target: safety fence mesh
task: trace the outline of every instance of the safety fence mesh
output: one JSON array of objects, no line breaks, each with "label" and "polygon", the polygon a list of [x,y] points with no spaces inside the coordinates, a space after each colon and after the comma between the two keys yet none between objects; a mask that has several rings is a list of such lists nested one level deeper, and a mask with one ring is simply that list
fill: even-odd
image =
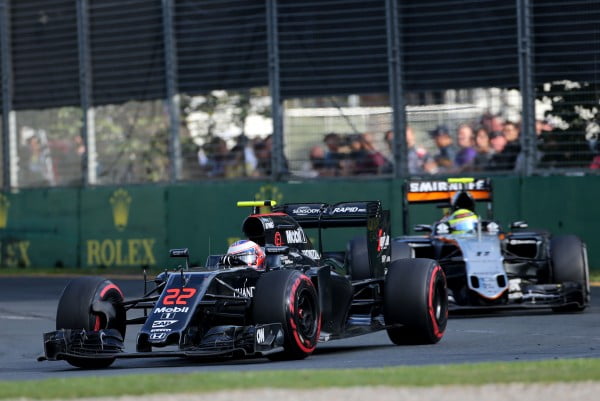
[{"label": "safety fence mesh", "polygon": [[[115,184],[239,178],[398,176],[398,163],[411,175],[587,174],[600,172],[599,84],[600,80],[600,2],[589,0],[558,1],[554,0],[306,0],[225,0],[0,0],[0,89],[2,106],[0,119],[3,188]],[[282,158],[273,158],[274,139],[282,139]],[[406,154],[399,154],[398,141],[406,141]]]}]

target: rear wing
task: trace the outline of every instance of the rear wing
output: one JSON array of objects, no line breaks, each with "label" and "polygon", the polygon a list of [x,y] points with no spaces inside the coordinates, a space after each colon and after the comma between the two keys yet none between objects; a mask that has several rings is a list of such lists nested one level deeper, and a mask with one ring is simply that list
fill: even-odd
[{"label": "rear wing", "polygon": [[281,212],[290,216],[303,228],[318,228],[319,253],[323,254],[322,229],[331,228],[356,227],[366,227],[368,260],[372,277],[383,277],[385,270],[388,266],[391,259],[390,234],[390,212],[382,208],[381,201],[356,201],[354,202],[342,202],[333,204],[319,203],[300,203],[286,204],[273,208],[273,212]]},{"label": "rear wing", "polygon": [[409,220],[408,207],[412,204],[437,203],[444,207],[450,207],[453,196],[458,192],[464,191],[469,193],[475,202],[488,202],[488,214],[490,218],[492,214],[492,184],[490,178],[476,178],[466,177],[464,178],[454,178],[427,180],[418,180],[412,179],[406,180],[403,189],[404,194],[403,199],[403,223],[404,235],[408,234]]},{"label": "rear wing", "polygon": [[412,203],[441,202],[445,201],[449,202],[455,193],[462,190],[469,192],[476,201],[492,201],[492,191],[491,180],[487,178],[476,179],[474,178],[449,178],[446,180],[407,180],[405,183],[405,198],[408,203]]},{"label": "rear wing", "polygon": [[379,201],[359,201],[357,202],[342,202],[333,204],[319,203],[298,203],[286,204],[273,208],[273,212],[282,212],[292,217],[304,228],[323,228],[346,227],[359,227],[366,226],[370,219],[378,217],[384,212]]}]

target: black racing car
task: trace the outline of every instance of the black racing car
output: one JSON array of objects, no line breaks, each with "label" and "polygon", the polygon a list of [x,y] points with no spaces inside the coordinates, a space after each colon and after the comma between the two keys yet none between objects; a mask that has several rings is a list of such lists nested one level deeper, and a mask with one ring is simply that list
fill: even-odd
[{"label": "black racing car", "polygon": [[[492,188],[490,179],[451,178],[447,180],[410,180],[405,183],[404,209],[404,235],[393,239],[391,252],[399,257],[411,257],[430,258],[436,260],[447,274],[450,310],[527,307],[532,308],[551,308],[555,311],[575,312],[584,310],[590,301],[589,274],[585,244],[575,235],[553,235],[543,230],[530,230],[524,221],[511,223],[511,231],[505,233],[498,223],[492,219]],[[425,235],[408,235],[408,205],[415,203],[435,203],[451,210],[464,210],[476,212],[475,202],[485,202],[487,206],[487,218],[479,220],[471,232],[453,232],[451,220],[442,219],[431,224],[417,224],[415,230]]]},{"label": "black racing car", "polygon": [[[207,266],[196,269],[187,267],[161,273],[154,279],[155,287],[140,298],[126,300],[121,290],[111,281],[97,277],[83,277],[71,281],[64,290],[59,301],[55,331],[44,334],[44,355],[39,360],[65,360],[72,365],[84,368],[108,367],[117,358],[172,356],[197,357],[264,355],[272,359],[300,359],[312,354],[318,342],[348,337],[385,329],[394,344],[433,344],[441,339],[446,328],[448,303],[445,274],[435,261],[427,259],[391,260],[389,244],[389,212],[377,201],[362,202],[286,204],[268,213],[259,213],[259,206],[271,206],[271,201],[239,203],[254,208],[241,227],[245,237],[264,249],[264,265],[259,269],[247,266],[238,256],[229,254],[209,256]],[[349,241],[347,251],[325,252],[322,248],[322,236],[327,229],[365,226],[365,239]],[[124,339],[127,325],[143,325],[137,333],[136,352],[124,352]],[[304,229],[316,229],[319,245],[315,250]],[[188,257],[187,248],[170,251],[172,257]],[[143,316],[130,317],[134,310],[144,310]]]}]

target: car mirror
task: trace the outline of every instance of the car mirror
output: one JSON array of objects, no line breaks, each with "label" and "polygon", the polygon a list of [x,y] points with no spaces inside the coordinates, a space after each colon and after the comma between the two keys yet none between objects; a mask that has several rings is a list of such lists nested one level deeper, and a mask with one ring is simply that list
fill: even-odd
[{"label": "car mirror", "polygon": [[528,228],[528,224],[524,221],[514,221],[516,222],[512,222],[510,227],[513,229],[521,229]]},{"label": "car mirror", "polygon": [[418,224],[413,227],[413,228],[415,232],[432,232],[433,230],[431,226],[426,224]]},{"label": "car mirror", "polygon": [[495,234],[499,232],[500,231],[500,227],[499,224],[494,221],[487,221],[482,223],[482,228],[489,233]]}]

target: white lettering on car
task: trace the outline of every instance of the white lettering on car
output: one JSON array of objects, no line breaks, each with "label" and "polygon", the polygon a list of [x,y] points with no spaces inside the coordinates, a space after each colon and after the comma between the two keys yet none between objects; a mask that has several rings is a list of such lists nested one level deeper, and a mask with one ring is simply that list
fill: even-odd
[{"label": "white lettering on car", "polygon": [[256,332],[256,340],[258,344],[264,344],[265,342],[265,329],[263,328],[258,328]]},{"label": "white lettering on car", "polygon": [[189,307],[161,307],[155,309],[154,313],[176,313],[180,312],[185,313],[189,311]]},{"label": "white lettering on car", "polygon": [[287,243],[295,244],[296,243],[305,243],[307,242],[306,237],[302,229],[299,228],[295,230],[288,230],[284,233],[286,233],[286,237]]},{"label": "white lettering on car", "polygon": [[177,322],[177,320],[156,320],[158,321],[154,321],[152,325],[152,328],[163,328],[171,325]]}]

